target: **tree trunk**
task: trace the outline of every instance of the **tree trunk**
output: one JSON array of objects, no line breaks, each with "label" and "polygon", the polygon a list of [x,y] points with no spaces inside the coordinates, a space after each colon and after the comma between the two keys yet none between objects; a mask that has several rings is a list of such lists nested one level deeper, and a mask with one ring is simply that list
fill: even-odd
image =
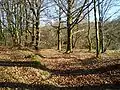
[{"label": "tree trunk", "polygon": [[89,53],[92,49],[92,46],[90,34],[90,23],[88,23],[88,37],[87,35],[88,39],[88,44],[89,46],[88,45],[89,49]]},{"label": "tree trunk", "polygon": [[22,7],[20,3],[20,17],[19,24],[20,22],[19,27],[20,27],[19,36],[19,44],[21,47],[22,39],[22,28],[23,30],[22,26],[22,22],[23,24],[22,19],[23,19],[22,16],[23,16]]},{"label": "tree trunk", "polygon": [[33,22],[32,29],[32,35],[31,39],[32,37],[31,45],[35,44],[34,43],[34,37],[35,39],[34,32],[34,27],[35,29],[34,21],[34,17],[32,21]]},{"label": "tree trunk", "polygon": [[102,24],[100,20],[98,24],[99,30],[99,40],[100,38],[99,44],[100,50],[103,54],[104,51],[103,42],[103,37]]},{"label": "tree trunk", "polygon": [[57,32],[58,36],[58,48],[57,49],[61,51],[61,39],[60,34],[60,30],[59,28]]},{"label": "tree trunk", "polygon": [[39,15],[36,20],[36,39],[35,50],[38,50],[39,40],[39,17],[38,19]]},{"label": "tree trunk", "polygon": [[101,30],[101,51],[102,49],[101,53],[105,52],[104,51],[104,43],[103,34],[103,30]]},{"label": "tree trunk", "polygon": [[103,54],[104,50],[103,41],[103,29],[102,31],[103,25],[102,26],[103,22],[103,15],[102,8],[104,7],[100,6],[99,2],[100,4],[100,1],[98,0],[98,7],[99,19],[98,25],[99,33],[99,41],[100,39],[99,44],[100,50]]},{"label": "tree trunk", "polygon": [[[88,41],[89,53],[91,51],[92,47],[91,39],[90,34],[90,17],[89,10],[89,6],[88,9],[88,37],[87,35],[88,39]],[[89,1],[88,0],[88,2],[89,2]]]},{"label": "tree trunk", "polygon": [[68,25],[67,30],[67,35],[68,33],[67,40],[68,40],[67,43],[67,53],[73,52],[72,51],[72,31]]},{"label": "tree trunk", "polygon": [[58,35],[58,48],[57,49],[61,51],[61,34],[60,36],[61,32],[61,29],[60,31],[61,25],[61,8],[59,6],[59,24],[57,33]]},{"label": "tree trunk", "polygon": [[95,27],[96,39],[96,57],[98,57],[99,53],[99,40],[98,33],[97,22],[96,9],[96,0],[94,0],[94,13],[95,23]]},{"label": "tree trunk", "polygon": [[2,22],[3,20],[3,25],[5,23],[4,18],[4,14],[2,10],[1,9],[2,18],[0,18],[0,29],[1,39],[4,39],[4,44],[6,47],[6,38],[3,31]]},{"label": "tree trunk", "polygon": [[75,47],[74,42],[74,35],[72,35],[72,49]]},{"label": "tree trunk", "polygon": [[67,48],[66,52],[68,53],[72,52],[72,31],[71,27],[72,19],[71,12],[72,4],[72,0],[68,0],[68,4],[67,17]]},{"label": "tree trunk", "polygon": [[28,27],[29,23],[28,20],[27,22],[28,18],[27,9],[25,9],[26,15],[26,22],[25,35],[25,46],[27,46],[28,34],[28,29],[29,25]]},{"label": "tree trunk", "polygon": [[22,17],[19,18],[21,18],[20,21],[20,25],[19,38],[19,45],[21,45],[22,39]]}]

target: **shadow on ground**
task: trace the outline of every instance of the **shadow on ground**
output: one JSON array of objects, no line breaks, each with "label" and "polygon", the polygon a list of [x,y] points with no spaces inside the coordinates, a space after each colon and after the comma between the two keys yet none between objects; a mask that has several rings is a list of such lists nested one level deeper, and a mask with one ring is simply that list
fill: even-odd
[{"label": "shadow on ground", "polygon": [[[120,64],[111,65],[104,67],[102,67],[94,69],[90,69],[86,70],[82,69],[76,70],[70,71],[72,70],[67,70],[63,72],[64,71],[57,71],[48,69],[46,66],[39,64],[36,63],[36,61],[0,61],[0,66],[6,66],[11,67],[15,66],[20,67],[31,67],[44,70],[51,72],[54,74],[61,75],[69,75],[67,74],[74,75],[84,75],[91,74],[102,73],[108,71],[119,69],[120,69]],[[71,87],[57,87],[50,85],[41,85],[27,84],[21,83],[5,82],[0,82],[0,88],[4,87],[7,88],[7,87],[10,88],[18,88],[18,90],[23,90],[27,89],[34,90],[120,90],[120,84],[109,84],[97,85],[99,86],[95,85],[91,86],[89,85],[85,86]]]},{"label": "shadow on ground", "polygon": [[119,71],[120,67],[120,64],[109,65],[107,66],[102,66],[98,68],[90,69],[83,69],[69,70],[63,70],[65,71],[61,70],[52,70],[48,68],[44,65],[41,65],[43,64],[36,62],[38,61],[2,61],[4,60],[0,61],[0,66],[4,66],[15,67],[13,66],[22,67],[31,67],[43,70],[50,72],[53,74],[59,75],[63,76],[61,75],[65,76],[63,75],[70,75],[68,74],[76,76],[74,75],[85,75],[92,74],[103,73],[108,71],[117,70],[118,69]]},{"label": "shadow on ground", "polygon": [[[92,74],[96,74],[100,73],[98,74],[103,73],[108,71],[119,70],[120,70],[120,63],[114,63],[113,65],[112,61],[118,62],[119,60],[120,62],[120,59],[114,59],[113,61],[112,59],[111,64],[108,64],[109,63],[111,62],[106,62],[108,61],[104,62],[105,63],[109,65],[107,65],[96,67],[95,67],[91,69],[87,68],[89,69],[78,69],[80,68],[73,70],[70,69],[66,70],[48,70],[50,71],[54,74],[57,74],[58,76],[58,74],[62,76],[67,75],[75,75],[73,76],[80,75],[85,75]],[[84,65],[87,66],[88,65],[93,66],[97,63],[99,63],[95,60],[93,60],[97,58],[90,58],[88,59],[82,60],[78,60],[77,64],[80,64],[84,66]]]},{"label": "shadow on ground", "polygon": [[15,88],[16,89],[17,87],[17,90],[27,90],[25,89],[29,90],[27,89],[32,90],[120,90],[120,86],[117,84],[113,84],[115,85],[111,84],[99,85],[98,87],[97,85],[89,86],[90,85],[85,86],[71,87],[57,87],[50,85],[35,85],[29,84],[19,83],[5,82],[0,82],[0,88],[6,88],[4,87],[9,88]]},{"label": "shadow on ground", "polygon": [[50,71],[54,74],[58,74],[62,76],[69,75],[74,75],[72,76],[81,75],[85,75],[92,74],[96,74],[100,73],[98,74],[103,73],[108,71],[119,70],[120,70],[120,64],[116,64],[112,65],[104,66],[98,68],[90,69],[84,69],[70,70],[61,71],[63,70],[58,70]]},{"label": "shadow on ground", "polygon": [[31,67],[44,70],[48,70],[49,72],[48,68],[45,68],[47,67],[43,65],[39,62],[35,61],[9,61],[1,60],[0,62],[0,66],[4,66],[13,67],[17,66],[18,67]]}]

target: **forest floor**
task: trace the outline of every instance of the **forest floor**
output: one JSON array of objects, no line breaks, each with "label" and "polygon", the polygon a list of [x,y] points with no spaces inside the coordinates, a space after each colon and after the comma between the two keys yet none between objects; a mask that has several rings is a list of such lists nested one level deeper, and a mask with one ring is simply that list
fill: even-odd
[{"label": "forest floor", "polygon": [[87,52],[87,50],[77,50],[79,49],[74,50],[72,54],[66,54],[53,49],[42,49],[38,51],[37,52],[33,50],[23,49],[19,50],[14,48],[12,49],[5,47],[1,46],[0,49],[0,87],[12,87],[10,88],[17,87],[21,87],[25,86],[26,88],[30,86],[29,85],[34,87],[38,85],[51,85],[57,87],[70,87],[97,86],[107,86],[111,87],[115,85],[116,87],[120,89],[120,51],[116,51],[110,50],[105,53],[100,55],[97,59],[94,52]]}]

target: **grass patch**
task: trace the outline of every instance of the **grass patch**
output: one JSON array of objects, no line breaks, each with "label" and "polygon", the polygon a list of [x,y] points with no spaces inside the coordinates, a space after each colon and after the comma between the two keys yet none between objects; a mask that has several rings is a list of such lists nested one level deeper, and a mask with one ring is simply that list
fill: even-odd
[{"label": "grass patch", "polygon": [[110,50],[106,52],[107,55],[113,57],[120,57],[120,52],[118,51],[117,51]]},{"label": "grass patch", "polygon": [[34,64],[38,66],[41,65],[40,59],[41,59],[39,56],[35,55],[31,55],[31,59],[34,63]]},{"label": "grass patch", "polygon": [[40,61],[34,61],[34,64],[38,66],[42,64],[41,63]]},{"label": "grass patch", "polygon": [[41,59],[42,58],[37,55],[31,55],[31,59],[34,61],[40,61]]},{"label": "grass patch", "polygon": [[43,71],[39,74],[41,74],[43,80],[44,80],[48,79],[51,75],[52,74],[46,71]]},{"label": "grass patch", "polygon": [[46,71],[44,71],[40,73],[42,74],[40,75],[48,76],[50,73]]}]

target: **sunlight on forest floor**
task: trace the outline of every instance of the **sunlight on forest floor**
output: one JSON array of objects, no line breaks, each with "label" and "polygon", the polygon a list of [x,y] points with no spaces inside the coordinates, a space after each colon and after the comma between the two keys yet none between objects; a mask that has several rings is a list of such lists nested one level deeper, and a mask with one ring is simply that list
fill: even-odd
[{"label": "sunlight on forest floor", "polygon": [[[73,51],[74,52],[70,54],[66,54],[62,52],[58,52],[57,50],[51,49],[41,49],[40,51],[34,52],[36,51],[23,50],[19,50],[9,49],[4,47],[0,47],[0,82],[13,82],[17,83],[34,84],[38,84],[43,85],[41,84],[52,85],[61,87],[76,86],[92,85],[111,84],[120,84],[120,51],[114,51],[110,50],[105,53],[100,55],[99,58],[96,58],[94,52],[87,52],[87,50],[79,50],[77,49]],[[41,54],[44,57],[40,57]],[[37,62],[32,62],[35,61]],[[42,65],[42,69],[41,67]]]}]

